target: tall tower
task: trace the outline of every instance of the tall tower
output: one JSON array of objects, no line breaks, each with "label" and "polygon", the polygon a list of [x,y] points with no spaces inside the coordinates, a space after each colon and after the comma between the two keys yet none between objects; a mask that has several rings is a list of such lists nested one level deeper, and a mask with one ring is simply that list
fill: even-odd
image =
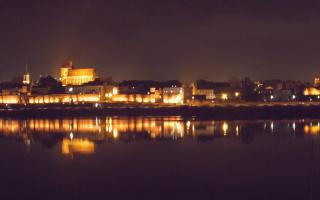
[{"label": "tall tower", "polygon": [[23,76],[23,82],[22,80],[23,84],[29,85],[30,83],[30,73],[28,71],[28,67],[26,64],[26,70],[24,75]]}]

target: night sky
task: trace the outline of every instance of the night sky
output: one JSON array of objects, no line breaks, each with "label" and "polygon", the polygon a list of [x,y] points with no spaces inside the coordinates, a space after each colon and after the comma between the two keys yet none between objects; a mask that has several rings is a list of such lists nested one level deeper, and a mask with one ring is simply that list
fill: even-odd
[{"label": "night sky", "polygon": [[312,1],[292,0],[288,1],[276,0],[250,0],[222,0],[218,1],[210,0],[110,0],[30,0],[26,1],[0,0],[0,65],[1,71],[0,80],[7,80],[24,72],[26,62],[30,67],[33,78],[37,78],[40,74],[45,75],[49,74],[58,75],[58,68],[66,58],[72,58],[76,66],[93,66],[97,68],[100,77],[111,77],[116,80],[129,79],[154,79],[159,80],[178,79],[184,81],[189,81],[200,78],[217,81],[227,80],[231,77],[237,77],[241,78],[248,76],[254,79],[273,79],[271,78],[310,80],[320,72],[320,1]]}]

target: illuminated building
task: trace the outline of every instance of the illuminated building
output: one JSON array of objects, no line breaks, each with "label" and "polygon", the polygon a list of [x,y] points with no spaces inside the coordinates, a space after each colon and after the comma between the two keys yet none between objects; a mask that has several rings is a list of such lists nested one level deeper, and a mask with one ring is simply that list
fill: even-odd
[{"label": "illuminated building", "polygon": [[213,82],[202,80],[198,80],[193,83],[192,84],[192,94],[193,100],[210,100],[208,101],[215,100],[235,100],[240,99],[241,95],[240,92],[240,88],[236,87],[231,87],[231,84],[226,82]]},{"label": "illuminated building", "polygon": [[95,80],[96,78],[96,73],[94,68],[75,68],[72,61],[66,61],[60,69],[60,81],[61,81],[63,86],[70,85],[81,85]]},{"label": "illuminated building", "polygon": [[192,83],[192,93],[193,99],[209,100],[213,100],[215,97],[214,88],[212,82],[210,82],[202,80],[198,80]]},{"label": "illuminated building", "polygon": [[182,87],[166,87],[162,89],[163,101],[163,103],[180,104],[182,104],[184,101],[184,91]]},{"label": "illuminated building", "polygon": [[0,104],[16,104],[20,103],[20,96],[18,95],[1,95],[0,98]]},{"label": "illuminated building", "polygon": [[[129,81],[124,81],[119,84],[119,87],[116,95],[112,95],[112,100],[116,102],[126,102],[147,103],[162,103],[179,104],[184,102],[184,89],[179,81],[174,80],[170,81],[161,82],[149,81],[140,81],[133,80]],[[109,93],[108,96],[111,96]]]},{"label": "illuminated building", "polygon": [[28,97],[29,101],[27,101],[31,104],[43,104],[62,103],[76,103],[95,102],[100,102],[101,98],[100,94],[49,94],[47,95],[33,95]]},{"label": "illuminated building", "polygon": [[31,83],[30,79],[30,75],[28,71],[26,69],[26,72],[23,76],[23,78],[22,83],[26,85],[29,85]]},{"label": "illuminated building", "polygon": [[107,102],[111,102],[113,97],[114,96],[118,95],[119,91],[118,87],[110,85],[106,85],[104,89],[105,89],[105,99]]},{"label": "illuminated building", "polygon": [[115,94],[117,95],[112,95],[112,97],[111,97],[113,102],[124,102],[141,103],[155,103],[157,99],[156,98],[154,94]]},{"label": "illuminated building", "polygon": [[305,88],[303,94],[306,96],[316,96],[320,95],[320,90],[316,88],[310,87],[309,88]]},{"label": "illuminated building", "polygon": [[151,88],[150,92],[147,92],[147,94],[141,94],[137,93],[131,94],[119,94],[117,89],[115,87],[114,93],[106,93],[106,96],[111,97],[112,102],[122,102],[143,103],[154,103],[159,102],[171,104],[180,104],[184,102],[184,95],[183,88],[181,87],[167,87],[159,90],[153,89]]},{"label": "illuminated building", "polygon": [[82,84],[83,85],[70,86],[66,86],[65,88],[65,92],[68,94],[81,94],[79,95],[86,94],[90,94],[94,95],[95,94],[100,96],[100,101],[105,101],[106,97],[106,89],[109,89],[110,87],[106,85],[101,81],[99,79],[95,79],[97,80],[91,82]]}]

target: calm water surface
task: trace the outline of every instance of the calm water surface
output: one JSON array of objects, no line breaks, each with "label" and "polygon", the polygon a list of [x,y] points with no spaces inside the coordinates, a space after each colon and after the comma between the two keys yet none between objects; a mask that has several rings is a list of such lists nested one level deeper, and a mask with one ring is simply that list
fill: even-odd
[{"label": "calm water surface", "polygon": [[24,120],[0,119],[0,199],[267,199],[320,199],[320,142],[318,134],[320,134],[320,120],[268,120],[246,121],[220,121],[188,119],[177,117],[108,117],[104,118],[28,119]]}]

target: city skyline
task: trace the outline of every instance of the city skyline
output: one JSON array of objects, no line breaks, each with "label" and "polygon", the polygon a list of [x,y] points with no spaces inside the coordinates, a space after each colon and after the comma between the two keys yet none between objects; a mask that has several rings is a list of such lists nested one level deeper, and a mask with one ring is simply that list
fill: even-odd
[{"label": "city skyline", "polygon": [[[147,77],[140,79],[134,77],[131,79],[115,79],[110,75],[105,75],[100,73],[95,66],[73,66],[73,69],[78,70],[85,68],[89,69],[93,69],[97,72],[96,80],[109,81],[119,82],[126,81],[154,81],[158,82],[175,81],[179,81],[182,83],[192,83],[195,81],[200,80],[215,82],[228,82],[237,81],[241,82],[248,78],[250,80],[258,82],[263,81],[270,81],[274,80],[285,81],[295,81],[313,84],[316,78],[317,80],[319,76],[315,75],[311,77],[312,78],[308,80],[300,79],[284,79],[278,78],[256,79],[252,79],[252,77],[246,76],[242,77],[236,76],[230,76],[225,79],[219,79],[205,78],[201,77],[185,80],[177,79],[171,78],[173,79],[156,79],[158,78],[153,79],[149,77]],[[53,74],[48,71],[48,72],[41,74],[36,74],[38,73],[33,74],[30,66],[30,65],[26,64],[23,71],[19,72],[11,77],[6,76],[6,78],[1,80],[0,81],[4,83],[7,82],[17,82],[24,81],[26,75],[30,76],[29,77],[29,82],[36,83],[42,77],[51,77],[61,82],[60,68],[64,66],[64,62],[69,61],[74,62],[69,59],[65,59],[60,66],[56,66]],[[95,80],[90,80],[93,81]]]},{"label": "city skyline", "polygon": [[176,79],[188,82],[199,78],[203,79],[221,81],[227,80],[231,77],[237,77],[241,79],[247,76],[254,80],[283,79],[309,81],[319,74],[320,61],[317,56],[320,49],[318,45],[320,29],[318,25],[320,18],[318,12],[320,5],[317,1],[311,1],[307,4],[300,1],[281,2],[275,1],[262,2],[248,1],[203,1],[199,2],[165,1],[152,2],[144,0],[136,2],[128,1],[61,1],[44,2],[32,0],[27,2],[13,1],[2,1],[0,19],[4,31],[0,32],[0,38],[2,42],[0,50],[0,66],[2,70],[0,80],[4,81],[19,74],[23,74],[26,64],[28,64],[33,77],[50,74],[58,76],[57,67],[61,65],[61,61],[67,58],[74,58],[76,66],[82,66],[95,67],[101,76],[110,77],[116,80],[144,79],[167,80]]},{"label": "city skyline", "polygon": [[319,177],[320,101],[320,0],[281,0],[34,0],[0,0],[0,158],[1,162],[0,199],[76,199],[80,200],[97,199],[184,199],[320,199]]}]

